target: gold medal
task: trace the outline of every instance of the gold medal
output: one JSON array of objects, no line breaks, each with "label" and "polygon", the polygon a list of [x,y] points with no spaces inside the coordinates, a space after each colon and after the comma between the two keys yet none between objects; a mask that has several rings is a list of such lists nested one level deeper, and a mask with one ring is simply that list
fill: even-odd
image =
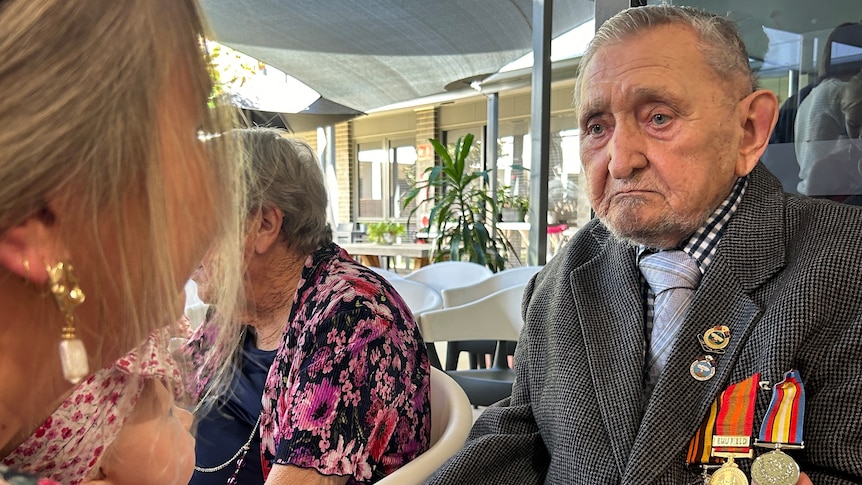
[{"label": "gold medal", "polygon": [[710,477],[709,485],[748,485],[748,480],[744,472],[740,469],[733,459],[733,457],[730,457],[725,464]]},{"label": "gold medal", "polygon": [[757,457],[752,464],[751,471],[753,485],[793,485],[797,483],[800,475],[800,470],[798,464],[788,455],[779,450],[774,450]]},{"label": "gold medal", "polygon": [[694,361],[690,366],[690,373],[697,381],[706,381],[712,378],[716,371],[714,363],[715,361],[713,357],[706,355]]}]

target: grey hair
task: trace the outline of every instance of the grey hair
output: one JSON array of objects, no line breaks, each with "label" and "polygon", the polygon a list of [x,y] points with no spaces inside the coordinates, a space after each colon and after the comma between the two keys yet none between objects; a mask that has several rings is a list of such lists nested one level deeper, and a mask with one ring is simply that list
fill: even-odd
[{"label": "grey hair", "polygon": [[301,139],[290,137],[286,131],[272,128],[250,128],[237,130],[241,135],[250,167],[247,195],[249,209],[260,208],[267,204],[273,204],[283,212],[281,233],[287,246],[293,250],[309,254],[322,245],[332,242],[332,231],[326,220],[326,210],[328,198],[322,170],[313,149]]},{"label": "grey hair", "polygon": [[[664,5],[651,5],[626,9],[609,19],[599,28],[580,61],[579,72],[583,73],[597,52],[610,44],[632,39],[639,33],[664,25],[683,25],[691,28],[699,38],[698,47],[704,56],[707,63],[731,90],[742,96],[752,93],[757,85],[757,79],[750,66],[745,45],[737,29],[732,20],[691,7]],[[582,76],[578,75],[575,87],[575,105],[579,103],[578,97],[582,87]]]}]

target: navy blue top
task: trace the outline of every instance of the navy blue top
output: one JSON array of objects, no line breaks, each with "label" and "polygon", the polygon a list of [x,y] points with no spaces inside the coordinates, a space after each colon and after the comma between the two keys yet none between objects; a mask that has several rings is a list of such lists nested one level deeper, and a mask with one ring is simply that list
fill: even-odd
[{"label": "navy blue top", "polygon": [[[217,406],[211,406],[205,414],[195,416],[197,422],[196,437],[196,463],[198,467],[209,468],[219,466],[232,457],[247,440],[260,414],[262,406],[261,399],[265,380],[277,352],[260,350],[255,347],[253,332],[247,332],[244,340],[241,358],[241,372],[235,373],[230,387],[233,391],[230,395],[221,397]],[[261,438],[258,427],[245,458],[245,462],[237,476],[237,483],[244,485],[263,485],[264,481],[260,459]],[[207,473],[195,471],[188,485],[225,484],[236,469],[237,458],[233,462],[218,472]]]}]

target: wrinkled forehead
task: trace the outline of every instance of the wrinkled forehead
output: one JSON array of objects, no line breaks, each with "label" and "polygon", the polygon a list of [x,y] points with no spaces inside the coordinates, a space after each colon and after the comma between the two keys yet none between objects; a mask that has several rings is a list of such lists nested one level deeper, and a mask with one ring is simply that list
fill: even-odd
[{"label": "wrinkled forehead", "polygon": [[[685,32],[675,31],[671,29],[654,28],[645,30],[642,36],[632,35],[605,42],[593,50],[590,56],[582,61],[575,87],[574,97],[576,113],[610,102],[610,96],[622,100],[663,97],[682,97],[693,88],[692,83],[697,83],[703,88],[715,77],[702,52],[696,45],[696,36],[688,37]],[[673,46],[665,42],[670,38],[678,40]]]}]

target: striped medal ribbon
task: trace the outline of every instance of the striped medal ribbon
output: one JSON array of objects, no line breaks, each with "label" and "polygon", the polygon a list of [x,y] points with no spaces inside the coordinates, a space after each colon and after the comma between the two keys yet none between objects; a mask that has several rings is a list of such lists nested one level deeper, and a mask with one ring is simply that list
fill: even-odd
[{"label": "striped medal ribbon", "polygon": [[799,465],[781,449],[800,449],[804,448],[803,433],[805,398],[804,388],[798,370],[791,370],[784,374],[784,379],[773,387],[771,400],[759,432],[755,445],[759,447],[771,448],[774,450],[757,457],[752,465],[752,484],[792,485],[797,482],[800,474]]},{"label": "striped medal ribbon", "polygon": [[[704,481],[714,485],[748,485],[748,479],[735,462],[735,458],[751,458],[753,454],[751,446],[755,397],[759,381],[759,374],[755,374],[750,377],[725,389],[710,407],[709,412],[698,431],[690,442],[687,458],[688,465],[701,465]],[[726,458],[724,464],[710,477],[708,473],[710,469],[715,469],[720,462],[717,458]]]}]

